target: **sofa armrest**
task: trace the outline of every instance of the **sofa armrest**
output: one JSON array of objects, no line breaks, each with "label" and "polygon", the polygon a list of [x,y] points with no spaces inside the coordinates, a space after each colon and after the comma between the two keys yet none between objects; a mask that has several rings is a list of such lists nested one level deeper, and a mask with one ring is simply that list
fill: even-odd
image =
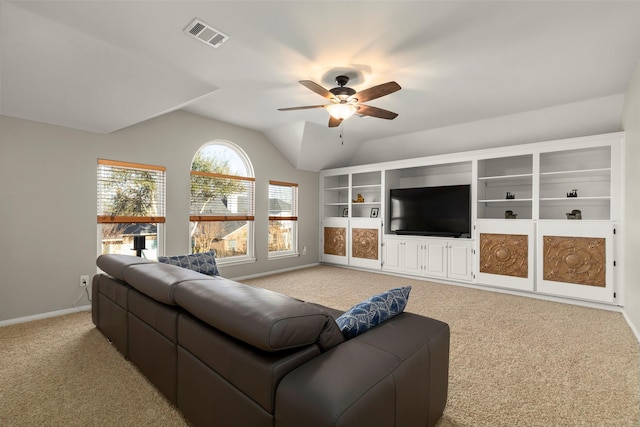
[{"label": "sofa armrest", "polygon": [[309,426],[314,427],[372,425],[399,426],[434,426],[441,417],[446,403],[448,383],[449,342],[450,334],[448,325],[436,320],[408,313],[404,313],[379,326],[340,345],[322,354],[288,374],[281,382],[276,393],[276,404],[275,417],[277,427]]}]

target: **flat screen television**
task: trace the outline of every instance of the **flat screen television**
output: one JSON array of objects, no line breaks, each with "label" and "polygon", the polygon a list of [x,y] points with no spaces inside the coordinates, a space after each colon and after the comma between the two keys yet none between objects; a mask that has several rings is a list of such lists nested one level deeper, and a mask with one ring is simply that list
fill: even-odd
[{"label": "flat screen television", "polygon": [[442,186],[394,189],[390,189],[390,231],[398,234],[409,235],[457,237],[469,237],[471,220],[470,185],[453,185],[451,186]]}]

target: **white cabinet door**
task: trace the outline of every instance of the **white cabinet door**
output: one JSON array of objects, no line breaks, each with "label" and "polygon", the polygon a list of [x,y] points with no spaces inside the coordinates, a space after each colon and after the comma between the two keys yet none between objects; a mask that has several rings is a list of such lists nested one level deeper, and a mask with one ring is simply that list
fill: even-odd
[{"label": "white cabinet door", "polygon": [[343,265],[347,265],[349,261],[348,255],[349,241],[349,232],[348,234],[349,223],[347,218],[324,218],[321,225],[322,230],[321,239],[321,261],[324,262]]},{"label": "white cabinet door", "polygon": [[537,292],[542,293],[610,303],[614,301],[614,223],[597,221],[564,221],[545,221],[538,224],[537,257]]},{"label": "white cabinet door", "polygon": [[455,280],[468,281],[472,279],[472,241],[453,240],[448,242],[448,277]]},{"label": "white cabinet door", "polygon": [[410,274],[422,274],[423,270],[423,248],[422,250],[423,242],[420,240],[415,240],[405,239],[403,242],[404,259],[403,264],[403,272]]},{"label": "white cabinet door", "polygon": [[380,219],[376,218],[352,218],[350,221],[350,256],[349,265],[356,267],[378,270],[381,270],[381,238],[382,224]]},{"label": "white cabinet door", "polygon": [[473,241],[464,239],[449,240],[434,238],[425,238],[384,236],[384,259],[383,270],[426,277],[445,278],[467,282],[472,280],[472,255]]},{"label": "white cabinet door", "polygon": [[416,275],[422,274],[424,263],[424,253],[422,240],[399,237],[384,237],[384,252],[385,256],[383,266],[384,270]]},{"label": "white cabinet door", "polygon": [[423,273],[428,276],[435,277],[447,277],[448,264],[447,259],[447,253],[448,241],[438,240],[428,240],[430,239],[424,241],[426,260]]},{"label": "white cabinet door", "polygon": [[530,220],[507,219],[499,220],[482,219],[476,222],[476,240],[477,244],[476,261],[476,282],[483,285],[503,287],[530,292],[534,290],[534,223]]},{"label": "white cabinet door", "polygon": [[385,237],[384,246],[384,256],[383,269],[388,271],[392,271],[401,272],[403,267],[402,264],[402,240],[397,238],[389,238]]}]

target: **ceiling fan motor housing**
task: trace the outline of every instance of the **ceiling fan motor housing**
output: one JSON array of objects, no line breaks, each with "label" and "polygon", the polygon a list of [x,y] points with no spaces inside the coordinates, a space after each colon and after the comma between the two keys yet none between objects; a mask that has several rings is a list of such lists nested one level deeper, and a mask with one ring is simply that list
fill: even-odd
[{"label": "ceiling fan motor housing", "polygon": [[332,94],[336,96],[340,101],[345,102],[347,98],[355,94],[357,92],[353,89],[345,86],[349,80],[349,76],[336,76],[336,83],[340,86],[329,90]]}]

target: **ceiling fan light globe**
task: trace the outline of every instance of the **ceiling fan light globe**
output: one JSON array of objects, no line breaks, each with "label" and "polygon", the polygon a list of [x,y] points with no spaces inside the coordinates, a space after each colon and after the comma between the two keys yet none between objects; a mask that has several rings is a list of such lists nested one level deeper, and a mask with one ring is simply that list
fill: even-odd
[{"label": "ceiling fan light globe", "polygon": [[330,115],[335,118],[344,120],[352,116],[357,110],[357,106],[352,104],[332,104],[325,107]]}]

